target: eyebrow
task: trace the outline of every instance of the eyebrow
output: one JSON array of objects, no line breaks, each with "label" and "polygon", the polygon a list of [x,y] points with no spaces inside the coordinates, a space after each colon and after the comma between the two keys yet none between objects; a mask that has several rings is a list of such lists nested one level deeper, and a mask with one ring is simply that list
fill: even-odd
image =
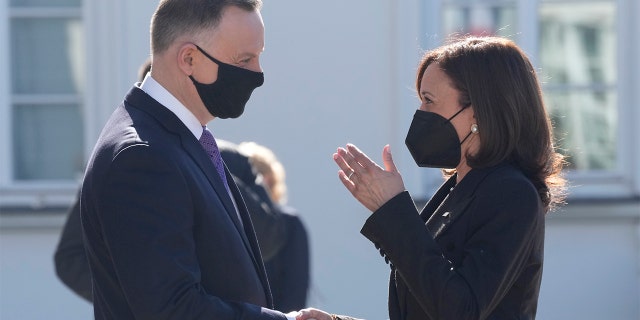
[{"label": "eyebrow", "polygon": [[422,96],[428,95],[429,96],[434,97],[434,96],[431,92],[424,90],[426,91],[421,91],[420,94]]},{"label": "eyebrow", "polygon": [[[253,57],[251,58],[259,56],[259,54],[257,54],[252,51],[246,51],[238,54],[237,55],[239,58],[240,56]],[[260,54],[264,52],[265,50],[264,45],[260,51]]]},{"label": "eyebrow", "polygon": [[[252,52],[242,52],[235,55],[235,59],[251,58],[255,58],[259,56],[259,54],[256,54]],[[260,52],[262,53],[264,50]]]}]

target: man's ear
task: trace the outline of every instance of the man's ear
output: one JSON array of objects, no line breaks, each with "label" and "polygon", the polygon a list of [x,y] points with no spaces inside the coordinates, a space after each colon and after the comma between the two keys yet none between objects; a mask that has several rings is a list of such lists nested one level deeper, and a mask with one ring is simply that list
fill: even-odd
[{"label": "man's ear", "polygon": [[177,52],[177,57],[176,57],[178,64],[179,69],[186,75],[188,76],[192,75],[194,69],[194,65],[199,57],[196,53],[198,51],[195,45],[190,43],[186,43],[180,47]]}]

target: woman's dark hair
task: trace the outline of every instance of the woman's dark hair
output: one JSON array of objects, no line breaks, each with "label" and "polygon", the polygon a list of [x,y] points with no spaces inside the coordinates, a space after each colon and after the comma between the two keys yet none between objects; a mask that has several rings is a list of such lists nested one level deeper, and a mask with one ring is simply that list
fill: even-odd
[{"label": "woman's dark hair", "polygon": [[525,54],[515,43],[507,39],[496,37],[468,37],[448,44],[426,53],[421,62],[418,70],[416,84],[419,92],[423,74],[430,64],[435,63],[448,75],[453,85],[460,93],[459,102],[461,106],[471,105],[479,128],[480,146],[476,155],[466,155],[467,162],[472,168],[489,167],[506,161],[518,166],[534,184],[545,207],[549,209],[564,201],[565,181],[561,174],[564,157],[555,151],[552,134],[552,127],[544,105],[542,94],[534,68]]}]

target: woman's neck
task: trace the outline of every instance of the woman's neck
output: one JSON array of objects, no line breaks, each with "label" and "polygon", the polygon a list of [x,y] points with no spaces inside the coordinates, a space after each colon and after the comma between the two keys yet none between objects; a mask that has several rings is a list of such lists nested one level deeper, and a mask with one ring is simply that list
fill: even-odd
[{"label": "woman's neck", "polygon": [[465,158],[456,168],[457,175],[456,180],[456,184],[459,184],[461,180],[465,177],[467,173],[471,171],[472,168],[471,167],[467,165],[466,159]]}]

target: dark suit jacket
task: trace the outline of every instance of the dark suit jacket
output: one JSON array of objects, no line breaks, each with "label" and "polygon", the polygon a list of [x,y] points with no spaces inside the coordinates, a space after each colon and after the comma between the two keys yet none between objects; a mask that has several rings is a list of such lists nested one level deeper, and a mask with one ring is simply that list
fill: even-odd
[{"label": "dark suit jacket", "polygon": [[456,187],[454,176],[441,187],[419,215],[408,192],[403,192],[385,204],[368,219],[361,232],[376,245],[392,268],[389,293],[389,319],[534,319],[542,274],[544,230],[544,209],[533,185],[519,170],[509,165],[501,165],[493,168],[472,169]]},{"label": "dark suit jacket", "polygon": [[94,311],[96,319],[285,319],[284,314],[264,308],[272,306],[272,299],[252,224],[240,195],[227,169],[227,180],[237,203],[242,220],[241,224],[228,194],[212,163],[195,137],[174,114],[135,86],[127,95],[123,104],[116,109],[103,130],[89,162],[83,183],[81,197],[81,216],[86,249],[93,280]]},{"label": "dark suit jacket", "polygon": [[[306,308],[306,300],[309,283],[309,254],[306,230],[299,216],[293,208],[276,205],[271,201],[263,185],[256,182],[257,177],[250,164],[248,157],[239,153],[235,144],[223,140],[217,139],[221,155],[238,188],[250,215],[262,255],[273,298],[274,309],[286,311]],[[80,217],[80,198],[78,197],[70,209],[54,255],[55,269],[59,279],[73,291],[92,303],[92,286],[88,262],[84,247]]]}]

